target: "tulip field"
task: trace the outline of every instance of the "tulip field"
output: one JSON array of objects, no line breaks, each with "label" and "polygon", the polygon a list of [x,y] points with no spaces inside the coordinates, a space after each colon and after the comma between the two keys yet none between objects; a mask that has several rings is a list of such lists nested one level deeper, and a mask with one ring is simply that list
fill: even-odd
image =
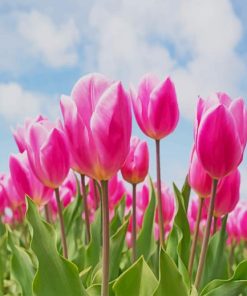
[{"label": "tulip field", "polygon": [[[74,85],[70,96],[62,96],[60,102],[61,117],[54,121],[38,114],[36,118],[28,118],[13,130],[13,137],[20,152],[9,154],[9,171],[0,174],[0,295],[17,296],[211,296],[247,296],[247,203],[240,195],[241,177],[238,168],[242,161],[247,140],[247,111],[243,98],[232,99],[223,91],[206,98],[198,97],[193,130],[194,140],[184,184],[181,188],[175,184],[169,189],[162,173],[166,169],[160,159],[162,143],[176,128],[179,121],[179,108],[175,86],[170,77],[160,81],[154,74],[146,74],[137,85],[127,89],[118,81],[113,81],[101,74],[93,73],[81,77]],[[143,133],[142,140],[131,132],[134,121]],[[150,161],[155,161],[155,178],[151,178]],[[152,151],[145,141],[152,138]]]}]

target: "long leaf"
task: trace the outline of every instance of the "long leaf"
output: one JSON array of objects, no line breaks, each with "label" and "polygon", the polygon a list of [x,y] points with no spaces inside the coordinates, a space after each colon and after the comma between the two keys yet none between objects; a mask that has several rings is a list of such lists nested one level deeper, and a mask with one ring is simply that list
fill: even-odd
[{"label": "long leaf", "polygon": [[36,296],[55,296],[53,295],[66,296],[71,295],[76,296],[87,295],[87,294],[81,283],[77,267],[72,263],[60,256],[56,248],[56,237],[55,232],[52,226],[41,220],[35,205],[28,197],[27,200],[28,207],[27,214],[27,219],[32,229],[32,238],[31,247],[37,257],[39,263],[37,272],[33,284],[33,290]]}]

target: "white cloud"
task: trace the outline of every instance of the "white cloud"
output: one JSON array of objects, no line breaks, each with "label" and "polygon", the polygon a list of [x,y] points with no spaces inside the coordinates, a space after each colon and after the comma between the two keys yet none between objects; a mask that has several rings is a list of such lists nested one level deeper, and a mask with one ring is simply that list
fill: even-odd
[{"label": "white cloud", "polygon": [[90,15],[90,25],[97,33],[92,37],[96,45],[95,50],[95,64],[99,71],[121,79],[128,83],[133,80],[137,81],[143,73],[153,71],[162,77],[171,74],[177,86],[182,115],[192,119],[196,101],[198,95],[208,96],[213,91],[224,90],[233,95],[237,95],[239,91],[239,85],[246,69],[241,58],[235,50],[242,37],[242,29],[241,24],[233,9],[230,0],[207,1],[189,0],[158,0],[154,1],[144,0],[124,0],[116,2],[109,0],[94,2]]},{"label": "white cloud", "polygon": [[8,83],[6,84],[0,84],[0,116],[8,122],[15,123],[22,120],[28,116],[35,116],[41,112],[43,102],[48,100],[48,98],[40,94],[25,90],[17,83]]},{"label": "white cloud", "polygon": [[68,66],[75,65],[78,59],[77,53],[76,46],[79,40],[79,32],[73,20],[71,19],[64,23],[60,24],[54,23],[50,17],[37,11],[33,11],[21,14],[19,18],[18,25],[18,30],[23,38],[27,41],[27,45],[30,52],[32,54],[35,56],[41,57],[47,65],[54,67]]}]

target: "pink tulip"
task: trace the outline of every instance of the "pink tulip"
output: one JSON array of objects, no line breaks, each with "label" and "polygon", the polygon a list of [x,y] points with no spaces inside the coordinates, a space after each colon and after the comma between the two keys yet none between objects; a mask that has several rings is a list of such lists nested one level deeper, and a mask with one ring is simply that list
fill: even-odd
[{"label": "pink tulip", "polygon": [[128,97],[120,82],[114,82],[110,81],[102,75],[98,74],[91,74],[83,77],[75,84],[71,94],[71,99],[64,96],[61,100],[61,107],[64,120],[65,129],[69,143],[72,156],[73,168],[77,170],[79,173],[87,175],[98,180],[109,180],[122,166],[128,153],[131,131],[131,111]]},{"label": "pink tulip", "polygon": [[114,175],[109,182],[109,188],[108,186],[109,194],[109,205],[110,215],[110,219],[112,219],[114,215],[114,211],[115,207],[120,201],[126,193],[126,190],[123,181],[119,180],[117,175]]},{"label": "pink tulip", "polygon": [[2,198],[3,199],[8,203],[9,207],[13,209],[14,210],[20,207],[24,204],[25,204],[25,200],[23,195],[21,195],[17,192],[12,179],[10,175],[9,174],[7,175],[1,176],[0,185],[0,186],[2,189],[1,194],[3,195]]},{"label": "pink tulip", "polygon": [[238,214],[238,227],[237,229],[235,224],[234,231],[234,235],[238,237],[240,239],[244,239],[246,242],[247,238],[247,208],[246,206],[236,214]]},{"label": "pink tulip", "polygon": [[137,92],[132,89],[131,93],[134,111],[137,122],[142,131],[148,136],[154,139],[159,140],[165,137],[173,132],[177,125],[179,118],[179,113],[176,94],[175,88],[170,78],[168,78],[164,81],[160,81],[156,76],[151,74],[146,74],[141,80],[139,84]]},{"label": "pink tulip", "polygon": [[[214,207],[214,216],[216,217],[220,217],[225,215],[233,211],[237,204],[239,200],[240,191],[240,174],[238,170],[236,170],[229,175],[223,178],[219,183],[216,195]],[[206,201],[207,206],[209,202],[208,200],[207,200]]]},{"label": "pink tulip", "polygon": [[[196,221],[197,217],[198,210],[199,206],[199,198],[195,196],[193,196],[190,200],[188,211],[188,215],[192,220]],[[207,210],[206,206],[203,205],[202,209],[201,218],[202,220],[206,220],[207,216]]]},{"label": "pink tulip", "polygon": [[244,100],[240,98],[232,101],[226,94],[218,93],[216,97],[212,97],[205,101],[199,98],[197,109],[197,119],[195,129],[196,150],[199,158],[204,168],[212,178],[219,179],[227,175],[236,169],[242,160],[247,138],[247,114]]},{"label": "pink tulip", "polygon": [[69,171],[70,163],[70,159],[69,152],[66,139],[64,133],[59,125],[59,122],[55,125],[46,120],[34,123],[30,126],[26,146],[30,165],[37,178],[46,186],[55,189],[59,187],[63,182],[67,175]]},{"label": "pink tulip", "polygon": [[149,155],[147,143],[144,141],[142,141],[136,137],[132,137],[131,140],[129,153],[121,170],[122,175],[125,180],[130,183],[135,184],[142,182],[143,182],[146,177],[148,173],[149,161]]},{"label": "pink tulip", "polygon": [[199,196],[204,198],[209,196],[211,194],[212,184],[212,179],[207,173],[204,169],[198,157],[194,147],[193,147],[190,164],[189,172],[188,177],[188,181],[191,187]]},{"label": "pink tulip", "polygon": [[50,200],[53,191],[49,188],[44,186],[37,178],[34,174],[30,166],[27,155],[26,151],[22,152],[24,153],[13,154],[10,156],[9,163],[11,177],[14,185],[19,195],[24,199],[27,194],[36,204],[40,206],[45,204]]},{"label": "pink tulip", "polygon": [[39,115],[35,118],[27,118],[25,121],[23,126],[20,126],[18,125],[15,130],[12,131],[13,133],[14,138],[19,150],[21,153],[25,151],[26,149],[26,142],[28,130],[29,128],[33,123],[42,121],[46,118],[41,115]]},{"label": "pink tulip", "polygon": [[[235,242],[239,242],[241,240],[242,234],[242,229],[244,229],[245,225],[245,220],[246,219],[242,220],[242,216],[245,211],[246,213],[247,209],[246,204],[241,206],[239,202],[238,204],[235,208],[231,213],[229,213],[227,221],[227,227],[228,239],[228,243],[231,244]],[[242,224],[243,222],[243,226]]]},{"label": "pink tulip", "polygon": [[[175,206],[175,201],[174,196],[171,192],[170,189],[163,184],[162,185],[161,189],[162,191],[162,206],[164,222],[164,226],[168,225],[172,220],[174,216]],[[156,218],[155,220],[158,224],[158,211],[156,211]],[[155,186],[156,188],[156,184],[154,184]]]}]

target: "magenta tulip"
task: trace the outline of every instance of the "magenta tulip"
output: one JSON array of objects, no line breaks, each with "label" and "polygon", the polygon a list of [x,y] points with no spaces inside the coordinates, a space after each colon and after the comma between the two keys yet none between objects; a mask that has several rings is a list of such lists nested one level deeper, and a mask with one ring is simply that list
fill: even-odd
[{"label": "magenta tulip", "polygon": [[19,194],[16,189],[14,185],[14,183],[10,175],[9,174],[7,175],[3,175],[1,176],[0,185],[2,189],[1,194],[6,196],[1,198],[4,199],[13,210],[20,208],[25,202],[25,200],[24,196]]},{"label": "magenta tulip", "polygon": [[28,130],[29,128],[33,123],[42,121],[46,118],[41,115],[39,115],[35,118],[30,118],[26,119],[23,126],[18,125],[15,130],[12,131],[14,138],[19,150],[21,153],[25,151],[26,149],[26,143]]},{"label": "magenta tulip", "polygon": [[198,157],[195,149],[194,146],[192,152],[191,156],[189,172],[188,177],[188,181],[191,187],[199,196],[203,198],[207,197],[211,194],[212,186],[212,179],[207,173],[203,167]]},{"label": "magenta tulip", "polygon": [[169,77],[164,81],[160,81],[155,75],[151,74],[146,74],[141,80],[139,84],[137,92],[132,89],[131,93],[134,111],[137,122],[142,131],[148,136],[154,139],[159,140],[165,137],[174,131],[177,125],[179,118],[179,113],[176,94],[175,88],[173,83]]},{"label": "magenta tulip", "polygon": [[148,173],[149,161],[149,155],[147,143],[144,141],[142,141],[136,137],[132,137],[131,140],[129,153],[121,170],[122,175],[124,179],[128,182],[132,184],[136,184],[144,181]]},{"label": "magenta tulip", "polygon": [[[173,220],[175,208],[175,199],[173,194],[168,187],[166,187],[163,183],[162,185],[162,198],[163,202],[162,204],[163,206],[162,211],[163,209],[164,226],[166,226]],[[156,218],[155,220],[158,224],[158,211],[156,211]],[[154,184],[156,188],[156,186],[158,185]]]},{"label": "magenta tulip", "polygon": [[58,123],[56,125],[51,123],[44,119],[43,121],[32,123],[29,129],[28,137],[26,145],[30,165],[37,178],[46,186],[55,189],[59,187],[63,182],[67,175],[69,171],[70,165],[70,159],[69,152],[64,132],[63,132]]},{"label": "magenta tulip", "polygon": [[61,100],[61,106],[65,128],[69,143],[75,169],[80,173],[91,177],[98,180],[109,180],[122,166],[128,153],[129,149],[131,130],[131,111],[128,97],[120,82],[111,82],[101,74],[91,74],[81,78],[75,85],[71,94],[71,99],[67,97],[63,96]]},{"label": "magenta tulip", "polygon": [[197,112],[197,118],[195,135],[196,139],[196,148],[198,156],[204,168],[212,178],[219,179],[227,175],[236,169],[242,160],[247,138],[247,114],[244,100],[240,98],[232,101],[226,94],[219,93],[217,96],[204,101],[201,98],[198,103]]},{"label": "magenta tulip", "polygon": [[239,200],[240,194],[240,174],[238,170],[236,170],[229,175],[223,178],[219,183],[215,201],[214,210],[214,216],[219,217],[223,216],[233,211],[237,204]]}]

